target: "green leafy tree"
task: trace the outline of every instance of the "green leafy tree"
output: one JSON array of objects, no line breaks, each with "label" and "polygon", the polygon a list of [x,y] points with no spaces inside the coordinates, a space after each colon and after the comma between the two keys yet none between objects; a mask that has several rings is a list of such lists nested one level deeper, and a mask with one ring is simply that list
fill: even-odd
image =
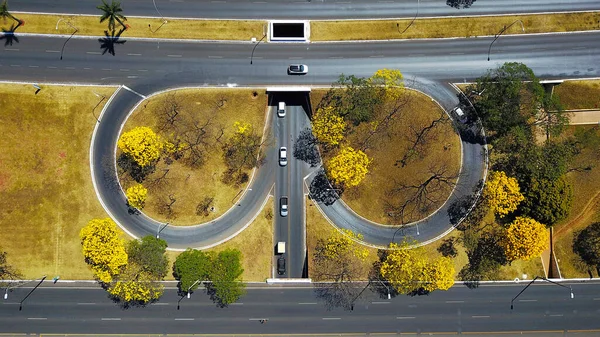
[{"label": "green leafy tree", "polygon": [[212,265],[209,270],[209,278],[211,282],[207,286],[207,290],[214,302],[223,307],[235,302],[245,293],[245,284],[241,282],[241,277],[244,271],[241,265],[242,256],[240,251],[236,249],[227,249],[218,253],[213,260]]},{"label": "green leafy tree", "polygon": [[325,107],[330,106],[334,108],[337,115],[357,125],[363,122],[370,121],[373,117],[373,111],[383,104],[386,92],[384,88],[374,84],[367,78],[360,78],[353,75],[347,76],[342,74],[336,82],[332,86],[323,99],[319,107]]},{"label": "green leafy tree", "polygon": [[108,27],[110,31],[114,31],[116,23],[117,21],[123,28],[127,28],[123,22],[128,19],[120,13],[124,10],[122,10],[120,2],[112,0],[110,4],[107,3],[106,0],[102,0],[102,4],[96,7],[101,10],[102,14],[100,18],[100,23],[105,22],[103,21],[108,21]]},{"label": "green leafy tree", "polygon": [[133,263],[140,267],[142,271],[158,280],[162,279],[166,276],[168,269],[168,258],[166,254],[167,242],[164,240],[151,235],[147,235],[138,240],[133,240],[128,243],[127,250],[129,263]]},{"label": "green leafy tree", "polygon": [[572,249],[580,257],[582,261],[590,267],[594,267],[600,270],[600,222],[595,222],[579,232],[574,237]]},{"label": "green leafy tree", "polygon": [[197,289],[200,282],[196,283],[198,280],[203,281],[208,280],[212,262],[214,258],[212,254],[193,249],[187,249],[178,256],[173,266],[173,275],[179,282],[179,288],[181,292],[193,291],[193,290]]},{"label": "green leafy tree", "polygon": [[549,226],[553,225],[559,221],[567,217],[571,208],[573,196],[572,187],[564,178],[560,178],[554,181],[542,178],[543,179],[533,179],[524,194],[525,198],[520,210],[525,214]]}]

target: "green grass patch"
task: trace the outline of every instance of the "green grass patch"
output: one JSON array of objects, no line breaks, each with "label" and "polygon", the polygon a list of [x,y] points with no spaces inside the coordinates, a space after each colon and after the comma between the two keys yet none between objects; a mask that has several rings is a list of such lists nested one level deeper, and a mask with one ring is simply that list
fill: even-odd
[{"label": "green grass patch", "polygon": [[[591,163],[595,166],[590,171],[574,171],[567,174],[567,178],[573,189],[573,203],[569,217],[554,226],[554,251],[557,258],[562,276],[566,278],[583,277],[588,277],[588,273],[584,270],[577,268],[576,256],[572,249],[572,245],[574,233],[583,229],[594,222],[600,221],[600,181],[599,150],[592,145],[585,148],[573,159],[573,167],[586,166]],[[593,130],[596,137],[600,137],[600,128],[597,126],[570,126],[566,134],[572,134],[577,130]]]},{"label": "green grass patch", "polygon": [[560,100],[564,107],[564,109],[570,110],[575,109],[600,109],[600,80],[582,80],[580,81],[566,81],[559,85],[555,86],[553,94],[559,96]]},{"label": "green grass patch", "polygon": [[91,87],[44,86],[37,96],[32,85],[0,84],[0,141],[2,148],[0,155],[0,222],[3,233],[0,237],[0,247],[8,253],[9,262],[21,271],[25,278],[60,275],[64,279],[89,279],[93,276],[82,258],[79,231],[91,218],[103,218],[107,216],[97,199],[90,176],[89,157],[89,147],[96,120],[93,114],[99,114],[106,100],[101,101],[94,93],[109,97],[116,88]]},{"label": "green grass patch", "polygon": [[[273,224],[274,204],[271,198],[265,205],[265,207],[253,222],[243,231],[232,239],[220,245],[206,250],[217,252],[227,249],[239,249],[242,253],[242,266],[244,270],[242,277],[245,282],[264,282],[267,278],[271,277],[271,263],[273,248]],[[172,271],[172,265],[180,252],[169,251],[168,253],[171,266],[170,271]],[[172,272],[169,272],[168,279],[173,280]]]},{"label": "green grass patch", "polygon": [[[257,20],[209,20],[167,19],[165,24],[160,18],[129,17],[125,23],[130,27],[121,35],[124,40],[128,37],[137,37],[171,39],[229,40],[249,40],[253,37],[259,39],[263,36],[263,28],[266,22]],[[14,12],[13,15],[19,19],[24,20],[25,24],[16,29],[16,33],[61,34],[71,35],[77,29],[76,35],[91,36],[103,36],[107,29],[107,22],[99,23],[100,16],[84,15],[29,14]],[[0,26],[4,29],[9,29],[14,22],[13,20],[0,21]],[[117,25],[117,30],[121,28]]]},{"label": "green grass patch", "polygon": [[338,21],[311,21],[311,41],[362,40],[409,39],[422,38],[439,38],[462,37],[491,36],[498,34],[503,27],[512,23],[517,20],[521,20],[525,29],[524,33],[519,23],[514,24],[503,33],[506,34],[516,34],[581,31],[600,29],[600,12],[587,12],[583,13],[568,13],[529,15],[490,16],[453,18],[418,19],[404,32],[413,19],[393,20],[360,20]]},{"label": "green grass patch", "polygon": [[[264,91],[245,89],[185,89],[165,93],[152,97],[138,107],[125,124],[124,132],[139,126],[148,126],[165,139],[170,139],[176,130],[170,125],[165,126],[165,107],[170,108],[170,104],[177,101],[179,113],[176,124],[187,130],[195,125],[203,127],[205,131],[204,164],[199,167],[192,167],[179,160],[168,162],[162,159],[157,163],[155,171],[146,177],[143,183],[148,189],[148,197],[143,212],[154,219],[176,225],[189,225],[207,222],[220,216],[230,208],[246,186],[232,184],[228,181],[224,181],[223,176],[227,168],[223,158],[222,144],[234,133],[234,123],[237,121],[250,123],[257,134],[262,135],[264,124],[267,97]],[[197,206],[207,197],[213,198],[213,210],[206,215],[197,213]],[[128,175],[121,175],[121,181],[125,189],[135,183]],[[169,196],[176,200],[171,207],[172,213],[165,211],[165,205],[171,202]],[[245,171],[250,174],[250,170]]]}]

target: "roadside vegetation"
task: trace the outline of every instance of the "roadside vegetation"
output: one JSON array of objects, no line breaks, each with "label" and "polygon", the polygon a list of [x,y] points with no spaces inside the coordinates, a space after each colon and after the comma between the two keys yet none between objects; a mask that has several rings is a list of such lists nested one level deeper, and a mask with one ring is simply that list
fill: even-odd
[{"label": "roadside vegetation", "polygon": [[202,223],[215,219],[232,207],[250,179],[251,170],[261,163],[257,156],[261,147],[266,97],[264,93],[242,89],[215,90],[211,89],[186,89],[160,94],[151,98],[138,108],[127,121],[118,142],[118,165],[120,178],[132,211],[142,211],[152,218],[175,225],[188,225]]},{"label": "roadside vegetation", "polygon": [[[296,145],[310,146],[319,145],[327,180],[318,175],[311,187],[311,194],[318,200],[331,202],[341,195],[344,201],[356,212],[367,219],[389,225],[401,225],[423,218],[435,210],[446,200],[456,181],[460,165],[461,153],[460,141],[447,114],[428,97],[418,92],[404,88],[402,74],[397,70],[381,69],[368,79],[342,75],[329,91],[313,93],[312,100],[316,110],[312,119],[313,140],[306,141],[307,137],[301,136]],[[317,159],[310,164],[317,165]]]},{"label": "roadside vegetation", "polygon": [[[1,84],[0,89],[0,140],[2,147],[0,154],[0,225],[3,230],[0,240],[0,246],[7,254],[9,261],[14,268],[21,271],[23,278],[34,279],[46,275],[59,275],[64,279],[90,279],[92,275],[81,258],[72,258],[81,254],[79,231],[90,219],[107,217],[105,212],[98,201],[90,178],[89,149],[92,131],[97,122],[96,118],[115,88],[97,87],[43,86],[39,92],[29,84]],[[29,243],[36,242],[34,250]]]},{"label": "roadside vegetation", "polygon": [[582,80],[578,81],[566,81],[554,87],[554,95],[557,95],[560,99],[561,103],[565,109],[569,110],[578,109],[600,109],[600,80]]},{"label": "roadside vegetation", "polygon": [[523,24],[524,31],[519,23],[514,24],[503,33],[506,34],[522,34],[582,31],[600,29],[600,12],[540,14],[518,15],[469,17],[440,18],[389,20],[355,20],[333,21],[311,21],[311,41],[361,40],[382,40],[428,38],[474,37],[481,36],[493,36],[500,33],[503,29],[520,20]]}]

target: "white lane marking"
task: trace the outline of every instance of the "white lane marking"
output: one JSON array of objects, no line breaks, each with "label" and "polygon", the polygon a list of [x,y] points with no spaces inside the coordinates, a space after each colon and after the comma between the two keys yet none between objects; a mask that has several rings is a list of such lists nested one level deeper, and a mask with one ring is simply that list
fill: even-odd
[{"label": "white lane marking", "polygon": [[30,320],[47,320],[47,318],[39,317],[31,317],[26,319]]},{"label": "white lane marking", "polygon": [[315,305],[318,303],[316,302],[301,302],[297,304],[301,305]]},{"label": "white lane marking", "polygon": [[153,303],[152,305],[158,306],[162,305],[163,306],[169,305],[169,303]]},{"label": "white lane marking", "polygon": [[398,316],[400,317],[396,317],[396,319],[415,319],[415,317],[413,316]]},{"label": "white lane marking", "polygon": [[137,71],[141,72],[146,72],[149,70],[143,69],[141,69]]},{"label": "white lane marking", "polygon": [[108,68],[104,68],[100,70],[106,71],[110,71],[113,69]]},{"label": "white lane marking", "polygon": [[395,1],[378,1],[378,3],[392,3]]},{"label": "white lane marking", "polygon": [[19,49],[13,48],[6,48],[3,50],[8,51],[19,51]]},{"label": "white lane marking", "polygon": [[255,1],[252,3],[259,4],[264,4],[268,2],[260,1]]},{"label": "white lane marking", "polygon": [[146,99],[146,96],[143,95],[133,90],[126,86],[123,86],[123,88],[139,96],[144,99]]},{"label": "white lane marking", "polygon": [[140,56],[143,54],[135,53],[129,53],[126,55],[131,56]]},{"label": "white lane marking", "polygon": [[267,320],[266,318],[249,318],[250,321],[254,321]]},{"label": "white lane marking", "polygon": [[464,303],[464,301],[460,300],[453,300],[449,301],[445,301],[445,303],[449,304],[454,303]]},{"label": "white lane marking", "polygon": [[166,56],[170,57],[182,57],[182,55],[170,54]]},{"label": "white lane marking", "polygon": [[488,318],[491,316],[483,315],[473,315],[472,318]]},{"label": "white lane marking", "polygon": [[45,50],[46,53],[60,53],[60,51],[54,50]]},{"label": "white lane marking", "polygon": [[94,305],[97,303],[89,302],[83,302],[81,303],[77,303],[77,305]]},{"label": "white lane marking", "polygon": [[337,317],[323,317],[322,320],[341,320],[341,318]]},{"label": "white lane marking", "polygon": [[527,299],[523,300],[519,300],[519,302],[537,302],[537,300],[533,299]]},{"label": "white lane marking", "polygon": [[416,305],[412,304],[407,306],[410,308],[415,308],[418,306]]},{"label": "white lane marking", "polygon": [[12,67],[21,67],[21,65],[9,65]]},{"label": "white lane marking", "polygon": [[209,54],[208,58],[211,59],[220,59],[224,57],[220,56],[210,56]]},{"label": "white lane marking", "polygon": [[86,67],[82,68],[85,70],[92,70],[92,68]]},{"label": "white lane marking", "polygon": [[212,0],[211,3],[226,3],[226,1],[216,0]]},{"label": "white lane marking", "polygon": [[373,55],[369,56],[369,58],[382,58],[385,56],[383,55]]},{"label": "white lane marking", "polygon": [[389,304],[392,302],[384,301],[379,301],[375,302],[372,302],[372,304]]},{"label": "white lane marking", "polygon": [[235,305],[233,306],[238,305],[244,305],[244,303],[232,303],[228,305]]},{"label": "white lane marking", "polygon": [[462,53],[456,52],[454,53],[450,53],[450,55],[463,55],[466,53]]},{"label": "white lane marking", "polygon": [[76,67],[65,67],[65,69],[72,70],[76,69],[74,68]]},{"label": "white lane marking", "polygon": [[256,57],[247,57],[248,59],[252,59],[251,58],[255,60],[258,59],[263,59],[263,57],[258,57],[254,56]]},{"label": "white lane marking", "polygon": [[48,69],[57,69],[57,67],[53,66],[47,66]]},{"label": "white lane marking", "polygon": [[287,59],[303,59],[303,57],[290,57]]},{"label": "white lane marking", "polygon": [[426,55],[424,54],[410,54],[407,56],[412,57],[421,57]]},{"label": "white lane marking", "polygon": [[561,317],[564,315],[562,314],[555,314],[551,315],[548,316],[552,317]]},{"label": "white lane marking", "polygon": [[130,71],[129,69],[128,69],[119,69],[119,71],[125,71],[123,72]]},{"label": "white lane marking", "polygon": [[192,321],[196,319],[193,318],[175,318],[176,321]]},{"label": "white lane marking", "polygon": [[122,319],[120,318],[101,318],[101,320],[106,321],[119,321]]},{"label": "white lane marking", "polygon": [[86,52],[86,54],[97,55],[101,55],[101,53],[99,52],[88,52],[90,51]]},{"label": "white lane marking", "polygon": [[27,67],[31,68],[39,68],[39,66],[33,65],[31,65]]},{"label": "white lane marking", "polygon": [[341,59],[344,57],[338,56],[332,56],[327,58],[331,59]]}]

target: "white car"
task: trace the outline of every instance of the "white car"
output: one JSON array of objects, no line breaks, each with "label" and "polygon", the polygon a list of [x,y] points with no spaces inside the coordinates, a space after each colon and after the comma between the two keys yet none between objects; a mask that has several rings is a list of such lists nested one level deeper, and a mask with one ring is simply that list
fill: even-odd
[{"label": "white car", "polygon": [[302,75],[307,74],[308,70],[308,66],[303,64],[290,64],[288,68],[288,74],[293,75],[291,74],[295,74]]},{"label": "white car", "polygon": [[277,113],[278,117],[282,118],[285,117],[286,113],[286,106],[285,102],[279,102],[278,105]]},{"label": "white car", "polygon": [[279,162],[280,166],[286,166],[287,164],[287,151],[286,147],[281,147],[279,150]]},{"label": "white car", "polygon": [[288,198],[286,197],[281,197],[280,200],[280,214],[282,217],[286,217],[288,214]]}]

